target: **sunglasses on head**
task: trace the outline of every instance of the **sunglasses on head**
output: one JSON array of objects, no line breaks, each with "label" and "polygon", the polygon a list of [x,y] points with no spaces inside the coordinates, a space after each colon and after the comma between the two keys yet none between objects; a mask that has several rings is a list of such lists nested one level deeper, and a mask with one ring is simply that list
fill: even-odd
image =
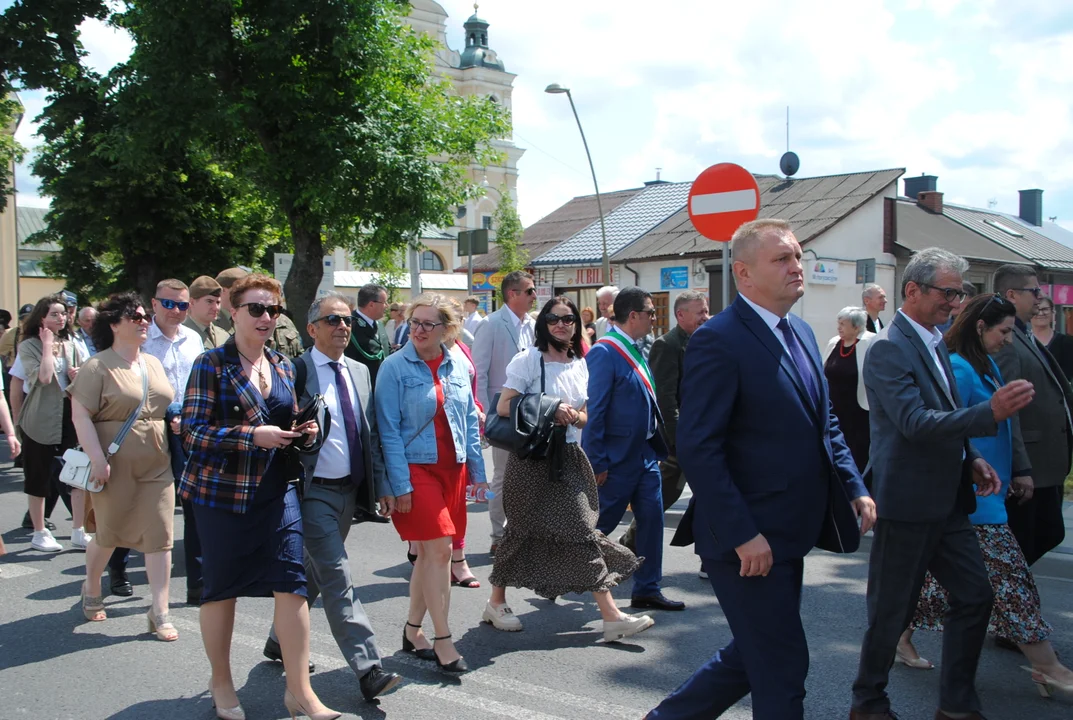
[{"label": "sunglasses on head", "polygon": [[161,306],[167,310],[173,310],[177,309],[180,311],[184,312],[189,309],[190,303],[185,301],[179,301],[168,299],[154,298]]},{"label": "sunglasses on head", "polygon": [[253,302],[240,304],[238,307],[246,307],[250,316],[254,318],[259,318],[267,312],[270,318],[275,319],[281,314],[283,309],[282,305],[269,305]]},{"label": "sunglasses on head", "polygon": [[331,314],[321,317],[314,321],[314,323],[320,322],[324,322],[332,327],[336,327],[341,323],[347,327],[351,327],[353,320],[352,316],[348,315]]},{"label": "sunglasses on head", "polygon": [[561,323],[565,325],[574,325],[578,318],[573,314],[569,314],[561,316],[551,313],[547,313],[545,316],[545,320],[550,327]]},{"label": "sunglasses on head", "polygon": [[1000,307],[1013,305],[1010,301],[998,293],[994,293],[989,299],[987,303],[985,303],[981,311],[981,314],[987,311],[992,303],[997,303]]}]

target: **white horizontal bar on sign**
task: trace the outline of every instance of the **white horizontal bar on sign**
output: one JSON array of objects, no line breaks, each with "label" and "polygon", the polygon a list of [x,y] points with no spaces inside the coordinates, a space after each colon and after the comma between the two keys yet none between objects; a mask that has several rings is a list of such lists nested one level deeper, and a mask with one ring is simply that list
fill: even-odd
[{"label": "white horizontal bar on sign", "polygon": [[691,210],[694,215],[716,214],[730,212],[752,210],[757,208],[757,199],[755,190],[740,190],[694,196],[691,200]]}]

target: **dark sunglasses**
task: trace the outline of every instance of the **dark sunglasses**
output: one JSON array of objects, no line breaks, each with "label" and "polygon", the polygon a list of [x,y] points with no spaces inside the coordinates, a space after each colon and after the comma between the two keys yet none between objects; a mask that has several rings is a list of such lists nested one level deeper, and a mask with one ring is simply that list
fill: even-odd
[{"label": "dark sunglasses", "polygon": [[524,293],[531,296],[535,296],[537,292],[535,287],[531,287],[525,290],[515,290],[515,292]]},{"label": "dark sunglasses", "polygon": [[561,316],[552,313],[548,313],[544,315],[545,320],[549,326],[553,326],[562,323],[565,325],[574,325],[578,318],[573,314],[569,314]]},{"label": "dark sunglasses", "polygon": [[177,309],[180,311],[184,312],[189,309],[190,303],[183,301],[177,301],[169,299],[153,298],[162,305],[161,306],[167,310],[173,310]]},{"label": "dark sunglasses", "polygon": [[1028,292],[1032,294],[1035,298],[1040,298],[1043,292],[1043,288],[1038,286],[1037,287],[1021,288],[1010,288],[1013,290],[1020,292]]},{"label": "dark sunglasses", "polygon": [[657,314],[657,310],[655,308],[649,309],[637,311],[634,312],[644,313],[648,314],[651,318],[655,318]]},{"label": "dark sunglasses", "polygon": [[955,300],[964,300],[966,294],[964,290],[960,288],[943,288],[933,285],[924,283],[920,283],[920,287],[927,289],[933,289],[943,294],[946,302],[952,302]]},{"label": "dark sunglasses", "polygon": [[260,303],[253,302],[249,303],[243,303],[237,307],[246,307],[250,316],[254,318],[259,318],[267,312],[270,318],[275,319],[282,313],[283,307],[280,305],[267,305]]},{"label": "dark sunglasses", "polygon": [[337,327],[341,323],[347,327],[351,327],[353,320],[352,316],[348,315],[329,314],[313,321],[315,323],[320,322],[324,322],[333,327]]},{"label": "dark sunglasses", "polygon": [[134,312],[125,316],[130,320],[135,323],[140,324],[144,322],[148,322],[150,320],[150,316],[146,314],[138,312]]},{"label": "dark sunglasses", "polygon": [[992,303],[997,303],[1000,307],[1005,306],[1012,306],[1011,302],[998,293],[994,293],[990,298],[987,303],[986,302],[981,310],[981,315],[988,310]]}]

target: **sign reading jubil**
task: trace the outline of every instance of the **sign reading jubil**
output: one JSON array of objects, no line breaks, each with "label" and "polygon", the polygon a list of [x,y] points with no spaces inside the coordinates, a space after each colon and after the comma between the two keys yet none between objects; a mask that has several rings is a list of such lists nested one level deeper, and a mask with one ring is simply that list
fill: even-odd
[{"label": "sign reading jubil", "polygon": [[701,173],[694,182],[690,190],[688,200],[688,214],[696,230],[706,238],[720,242],[728,242],[738,227],[757,218],[760,210],[760,191],[754,176],[743,167],[730,163],[721,163],[712,166]]}]

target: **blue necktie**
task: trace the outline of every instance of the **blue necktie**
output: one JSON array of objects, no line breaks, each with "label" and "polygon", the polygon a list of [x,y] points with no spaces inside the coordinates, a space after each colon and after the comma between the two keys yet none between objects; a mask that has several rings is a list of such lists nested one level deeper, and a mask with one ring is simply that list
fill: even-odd
[{"label": "blue necktie", "polygon": [[351,481],[354,486],[359,486],[364,478],[364,461],[360,436],[356,423],[356,415],[347,385],[343,376],[341,363],[333,361],[329,363],[335,374],[338,400],[343,419],[350,457],[351,473]]},{"label": "blue necktie", "polygon": [[819,394],[814,375],[801,345],[785,317],[778,322],[777,326],[781,331],[791,356],[800,376],[804,383],[815,408],[819,408]]}]

